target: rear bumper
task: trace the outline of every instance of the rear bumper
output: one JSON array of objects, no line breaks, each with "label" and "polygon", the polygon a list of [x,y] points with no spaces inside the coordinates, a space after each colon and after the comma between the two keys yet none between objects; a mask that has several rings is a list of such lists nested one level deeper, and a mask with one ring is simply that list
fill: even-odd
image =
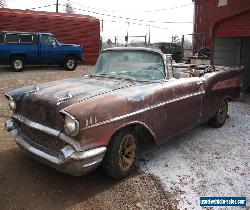
[{"label": "rear bumper", "polygon": [[75,176],[79,176],[87,173],[91,171],[97,167],[101,162],[104,156],[107,147],[101,147],[83,151],[77,151],[72,145],[68,144],[65,146],[58,152],[53,151],[50,149],[40,145],[38,145],[33,141],[24,135],[22,133],[19,128],[18,124],[12,119],[5,122],[5,128],[9,131],[11,135],[15,140],[19,147],[30,154],[33,158],[41,162],[54,168],[59,171]]}]

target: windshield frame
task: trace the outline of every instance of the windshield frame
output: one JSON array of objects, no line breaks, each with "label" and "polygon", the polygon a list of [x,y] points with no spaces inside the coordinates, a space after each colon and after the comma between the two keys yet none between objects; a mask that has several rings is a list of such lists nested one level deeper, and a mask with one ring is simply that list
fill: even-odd
[{"label": "windshield frame", "polygon": [[[157,54],[161,56],[163,63],[163,67],[164,69],[162,73],[164,73],[164,78],[157,80],[139,80],[135,79],[134,81],[143,82],[160,82],[167,79],[168,78],[168,74],[166,62],[166,58],[164,54],[160,51],[156,49],[140,47],[116,47],[112,48],[109,48],[105,49],[101,52],[99,57],[96,63],[95,68],[100,59],[102,54],[106,52],[118,51],[119,52],[128,51],[149,52]],[[91,73],[91,76],[93,76],[109,78],[124,79],[119,77],[113,77],[109,75],[94,75],[95,74]],[[131,79],[129,78],[124,78],[125,79]]]}]

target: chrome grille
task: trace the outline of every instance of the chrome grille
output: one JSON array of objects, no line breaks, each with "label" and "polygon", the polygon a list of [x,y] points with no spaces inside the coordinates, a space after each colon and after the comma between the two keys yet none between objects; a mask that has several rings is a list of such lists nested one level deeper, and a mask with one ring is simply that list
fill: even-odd
[{"label": "chrome grille", "polygon": [[40,145],[53,150],[56,151],[60,151],[67,143],[63,141],[62,141],[55,137],[38,130],[25,125],[26,124],[21,124],[20,129],[21,133],[27,137],[33,142]]}]

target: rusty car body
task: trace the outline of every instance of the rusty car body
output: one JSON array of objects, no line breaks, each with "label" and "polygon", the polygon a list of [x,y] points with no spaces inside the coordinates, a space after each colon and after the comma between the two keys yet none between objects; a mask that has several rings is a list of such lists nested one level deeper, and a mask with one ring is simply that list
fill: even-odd
[{"label": "rusty car body", "polygon": [[5,94],[13,111],[13,115],[4,125],[19,146],[37,159],[63,172],[73,175],[82,175],[92,170],[102,163],[105,172],[109,175],[116,178],[122,178],[130,173],[135,160],[138,141],[145,138],[145,134],[149,135],[157,145],[177,134],[209,120],[216,127],[222,126],[226,120],[227,110],[227,103],[237,99],[240,95],[241,86],[242,68],[210,67],[203,69],[192,69],[186,66],[182,68],[172,66],[170,57],[155,49],[126,47],[128,48],[115,48],[103,50],[92,74],[48,83],[40,85],[20,88],[9,92]]}]

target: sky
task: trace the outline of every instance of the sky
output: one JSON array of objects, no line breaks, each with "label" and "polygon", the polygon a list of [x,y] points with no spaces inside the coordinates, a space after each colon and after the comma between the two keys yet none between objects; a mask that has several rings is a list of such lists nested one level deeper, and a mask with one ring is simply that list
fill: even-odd
[{"label": "sky", "polygon": [[[149,1],[141,0],[127,0],[123,1],[117,0],[86,0],[82,1],[76,0],[70,0],[71,5],[75,9],[75,13],[94,16],[102,20],[103,18],[103,30],[101,33],[104,41],[110,38],[114,43],[115,35],[119,42],[123,43],[125,38],[124,37],[128,32],[129,36],[147,36],[147,40],[150,31],[151,42],[170,41],[173,34],[180,36],[184,34],[189,34],[193,32],[193,5],[192,0],[153,0]],[[42,11],[55,11],[55,6],[56,0],[41,0],[37,1],[35,0],[31,1],[19,0],[6,0],[7,8],[24,9],[29,9],[36,8],[33,10]],[[68,0],[59,0],[59,12],[64,12],[65,7],[63,6]],[[138,41],[143,41],[143,38],[129,38]],[[168,23],[170,22],[183,22],[181,23]]]}]

